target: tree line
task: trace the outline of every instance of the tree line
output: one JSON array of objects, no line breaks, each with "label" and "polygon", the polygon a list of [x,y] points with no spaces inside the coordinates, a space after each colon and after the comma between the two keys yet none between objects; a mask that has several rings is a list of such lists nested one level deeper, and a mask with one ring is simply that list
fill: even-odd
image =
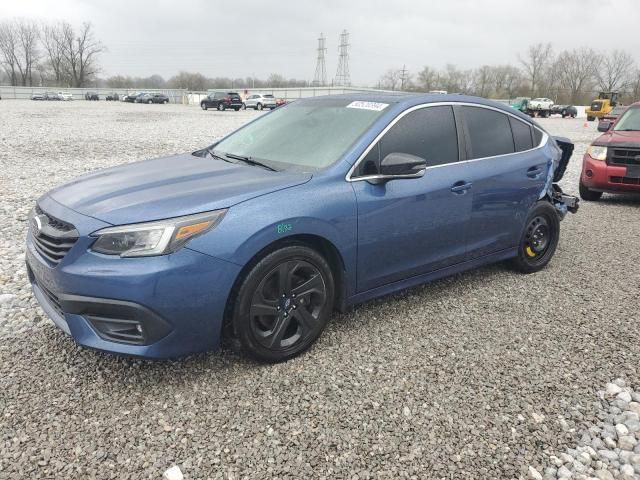
[{"label": "tree line", "polygon": [[555,52],[550,43],[538,43],[529,47],[526,51],[518,56],[518,65],[484,65],[475,69],[461,69],[451,63],[442,69],[425,66],[415,75],[409,74],[404,68],[390,69],[379,78],[378,87],[392,90],[425,91],[442,90],[491,98],[510,99],[520,96],[552,98],[556,103],[589,104],[597,91],[618,91],[626,104],[640,99],[640,69],[629,52],[617,49],[602,52],[586,47]]},{"label": "tree line", "polygon": [[88,22],[76,27],[65,21],[54,23],[40,23],[23,18],[0,21],[0,64],[7,82],[14,86],[27,86],[50,85],[76,87],[83,87],[94,78],[98,72],[98,57],[105,49],[104,45],[95,38],[92,25]]}]

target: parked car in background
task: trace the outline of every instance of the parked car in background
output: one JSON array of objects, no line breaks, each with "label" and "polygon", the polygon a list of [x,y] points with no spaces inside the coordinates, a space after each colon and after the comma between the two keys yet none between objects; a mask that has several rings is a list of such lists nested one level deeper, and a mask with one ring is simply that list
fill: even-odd
[{"label": "parked car in background", "polygon": [[248,96],[245,100],[245,104],[246,108],[252,108],[255,110],[262,110],[265,108],[273,109],[276,108],[277,104],[275,97],[271,94],[253,94]]},{"label": "parked car in background", "polygon": [[105,100],[108,101],[120,101],[120,98],[118,93],[110,93],[106,95]]},{"label": "parked car in background", "polygon": [[285,99],[281,98],[278,98],[276,101],[276,107],[284,106],[285,105],[289,103],[289,101]]},{"label": "parked car in background", "polygon": [[135,103],[137,98],[140,96],[145,95],[145,92],[134,92],[123,97],[123,101],[126,102],[131,103]]},{"label": "parked car in background", "polygon": [[85,100],[94,101],[98,101],[99,99],[99,95],[98,93],[93,91],[90,91],[85,93]]},{"label": "parked car in background", "polygon": [[40,101],[45,100],[45,97],[43,93],[36,93],[31,96],[31,100],[35,100]]},{"label": "parked car in background", "polygon": [[204,110],[211,108],[215,108],[220,111],[223,111],[227,109],[232,109],[238,112],[243,106],[243,102],[240,96],[237,92],[216,92],[208,95],[200,102],[200,107]]},{"label": "parked car in background", "polygon": [[595,140],[587,150],[583,158],[583,162],[579,185],[580,196],[585,200],[595,201],[601,198],[603,192],[626,193],[640,193],[640,101],[628,107],[613,124],[608,123],[606,132]]},{"label": "parked car in background", "polygon": [[58,92],[57,94],[60,100],[65,101],[72,101],[73,99],[73,94],[66,92]]},{"label": "parked car in background", "polygon": [[614,108],[608,113],[601,118],[598,125],[598,131],[603,132],[608,131],[611,126],[626,110],[628,106],[623,106],[619,105]]},{"label": "parked car in background", "polygon": [[44,96],[44,100],[51,101],[61,101],[62,99],[57,92],[45,92]]},{"label": "parked car in background", "polygon": [[169,97],[161,93],[146,93],[141,95],[136,98],[136,103],[146,103],[150,104],[154,103],[163,104],[169,104]]},{"label": "parked car in background", "polygon": [[562,118],[570,117],[572,118],[576,118],[578,113],[576,107],[571,105],[553,105],[550,110],[550,114],[557,114],[562,116]]},{"label": "parked car in background", "polygon": [[284,361],[306,350],[319,338],[332,313],[360,302],[489,263],[510,260],[516,269],[526,273],[538,272],[552,260],[560,235],[560,220],[577,208],[577,198],[563,194],[557,183],[564,174],[574,147],[568,139],[553,137],[530,118],[494,101],[459,95],[426,95],[358,94],[303,99],[261,117],[200,151],[124,165],[80,177],[41,196],[29,217],[26,245],[27,274],[38,302],[56,325],[84,346],[129,355],[165,358],[218,348],[223,335],[247,355],[266,362]]}]

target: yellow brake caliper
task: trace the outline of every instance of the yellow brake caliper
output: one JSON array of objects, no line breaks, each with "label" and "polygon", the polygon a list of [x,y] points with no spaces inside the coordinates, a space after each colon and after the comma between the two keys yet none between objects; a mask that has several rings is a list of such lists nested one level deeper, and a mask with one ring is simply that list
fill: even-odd
[{"label": "yellow brake caliper", "polygon": [[536,255],[536,253],[532,250],[530,246],[526,245],[528,246],[525,249],[525,251],[528,257],[535,257]]}]

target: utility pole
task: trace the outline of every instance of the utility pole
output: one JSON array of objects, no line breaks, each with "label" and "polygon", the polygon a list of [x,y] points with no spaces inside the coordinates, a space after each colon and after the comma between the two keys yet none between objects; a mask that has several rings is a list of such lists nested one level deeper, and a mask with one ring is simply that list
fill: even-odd
[{"label": "utility pole", "polygon": [[318,39],[317,58],[316,68],[313,82],[313,86],[317,87],[322,86],[320,87],[326,86],[327,81],[326,76],[326,72],[325,55],[326,53],[325,38],[322,33]]},{"label": "utility pole", "polygon": [[409,73],[406,69],[406,65],[403,65],[403,67],[401,71],[400,70],[401,90],[404,90],[405,84],[408,79],[408,73]]},{"label": "utility pole", "polygon": [[349,34],[346,29],[340,34],[339,56],[338,67],[334,83],[337,86],[350,86],[351,84],[349,66]]}]

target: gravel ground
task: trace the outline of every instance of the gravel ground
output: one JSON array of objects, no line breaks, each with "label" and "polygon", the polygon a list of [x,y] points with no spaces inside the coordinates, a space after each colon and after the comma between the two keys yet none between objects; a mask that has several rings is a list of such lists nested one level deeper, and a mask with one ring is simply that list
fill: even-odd
[{"label": "gravel ground", "polygon": [[[335,318],[312,351],[283,365],[258,365],[227,352],[198,355],[174,362],[156,362],[127,359],[80,348],[47,321],[29,293],[23,261],[25,218],[35,199],[50,188],[83,172],[129,161],[193,149],[255,116],[255,112],[203,112],[195,107],[82,102],[60,103],[1,101],[0,106],[0,376],[0,478],[159,478],[166,469],[176,463],[188,479],[221,478],[460,478],[505,479],[533,478],[559,466],[553,460],[583,447],[584,433],[616,421],[613,399],[597,392],[613,378],[630,391],[640,392],[640,331],[638,327],[640,199],[606,195],[599,203],[583,203],[578,214],[566,218],[557,255],[546,270],[526,277],[498,264],[368,303]],[[576,154],[563,183],[567,191],[575,192],[582,152],[597,134],[593,122],[584,127],[583,120],[542,119],[549,132],[575,140]],[[623,478],[621,463],[610,471]]]}]

